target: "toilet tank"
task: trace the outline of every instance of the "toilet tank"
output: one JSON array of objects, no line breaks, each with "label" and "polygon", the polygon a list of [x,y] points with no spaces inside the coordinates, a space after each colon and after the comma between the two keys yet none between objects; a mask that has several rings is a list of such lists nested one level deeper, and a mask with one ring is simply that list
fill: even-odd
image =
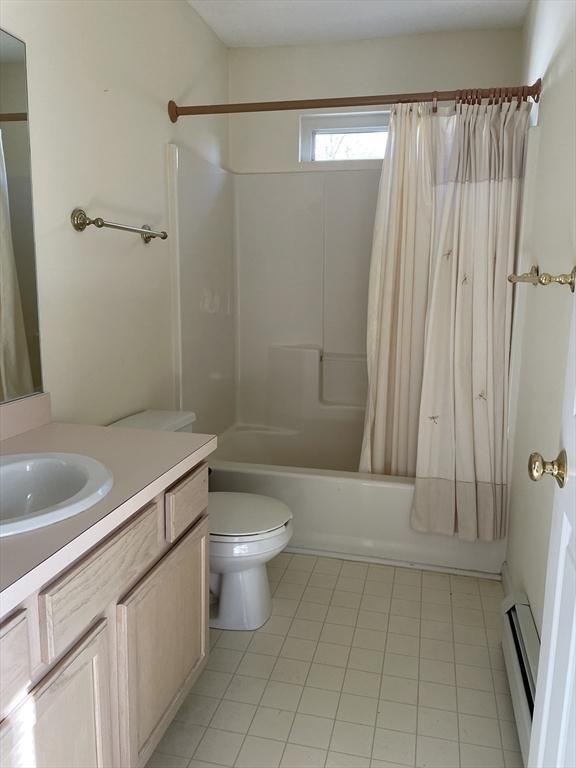
[{"label": "toilet tank", "polygon": [[145,410],[113,422],[108,426],[165,431],[192,432],[194,423],[196,419],[195,413],[188,411],[164,410]]}]

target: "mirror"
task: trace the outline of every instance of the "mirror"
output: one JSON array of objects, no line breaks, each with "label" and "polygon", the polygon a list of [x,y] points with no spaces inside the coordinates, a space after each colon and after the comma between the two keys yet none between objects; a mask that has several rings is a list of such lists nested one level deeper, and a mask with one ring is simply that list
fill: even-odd
[{"label": "mirror", "polygon": [[24,42],[0,29],[0,402],[40,392],[42,388],[32,201],[27,96],[26,51]]}]

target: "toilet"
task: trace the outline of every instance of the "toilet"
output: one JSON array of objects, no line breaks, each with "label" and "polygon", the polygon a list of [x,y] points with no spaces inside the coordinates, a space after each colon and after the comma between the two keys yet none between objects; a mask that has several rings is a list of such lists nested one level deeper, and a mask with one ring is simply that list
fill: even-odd
[{"label": "toilet", "polygon": [[[231,630],[253,630],[263,625],[271,615],[272,606],[266,564],[286,547],[292,536],[292,512],[288,506],[275,498],[249,493],[225,492],[210,492],[208,505],[210,533],[210,627]],[[115,422],[109,426],[170,431],[191,432],[196,418],[194,413],[186,411],[157,411],[146,410]]]},{"label": "toilet", "polygon": [[266,564],[286,547],[292,536],[292,512],[286,504],[274,498],[250,493],[222,492],[210,492],[209,497],[210,551],[210,586],[211,596],[210,627],[231,630],[253,630],[263,625],[270,616],[272,606]]}]

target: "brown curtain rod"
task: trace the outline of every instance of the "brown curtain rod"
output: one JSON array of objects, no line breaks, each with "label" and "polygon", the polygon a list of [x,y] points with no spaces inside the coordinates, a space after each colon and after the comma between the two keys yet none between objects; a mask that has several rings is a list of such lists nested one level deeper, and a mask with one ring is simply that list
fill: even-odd
[{"label": "brown curtain rod", "polygon": [[372,96],[330,98],[280,101],[187,106],[179,106],[173,101],[168,102],[168,115],[174,124],[180,116],[242,113],[350,107],[375,106],[388,104],[433,101],[435,106],[437,101],[473,101],[481,99],[506,99],[521,98],[526,100],[529,96],[538,102],[541,91],[541,78],[531,86],[500,87],[414,93],[406,93]]},{"label": "brown curtain rod", "polygon": [[8,122],[27,121],[28,119],[27,113],[0,113],[0,122]]}]

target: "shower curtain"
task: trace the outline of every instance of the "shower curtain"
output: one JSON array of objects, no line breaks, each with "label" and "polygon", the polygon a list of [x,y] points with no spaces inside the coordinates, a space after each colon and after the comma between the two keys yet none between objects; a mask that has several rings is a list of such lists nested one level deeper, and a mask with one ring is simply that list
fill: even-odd
[{"label": "shower curtain", "polygon": [[17,275],[12,241],[7,180],[1,130],[0,132],[0,401],[22,396],[31,393],[34,389],[33,385]]},{"label": "shower curtain", "polygon": [[[401,447],[409,438],[411,454],[405,465],[409,470],[415,461],[415,493],[411,519],[413,529],[457,536],[465,540],[502,538],[506,532],[505,509],[507,397],[512,298],[512,290],[506,275],[513,270],[530,103],[517,101],[501,104],[463,105],[433,116],[422,104],[411,110],[419,119],[421,135],[430,137],[429,152],[409,153],[404,172],[390,194],[401,192],[402,201],[425,195],[430,201],[430,219],[425,246],[417,258],[426,274],[427,291],[413,296],[410,320],[422,330],[423,345],[418,340],[416,330],[409,336],[401,300],[412,292],[410,269],[417,259],[400,241],[393,252],[397,267],[393,295],[388,285],[381,301],[401,302],[387,314],[392,314],[389,349],[384,350],[369,341],[368,356],[376,350],[380,359],[394,353],[393,365],[378,370],[386,380],[384,398],[397,391],[400,404],[408,391],[397,383],[405,381],[409,390],[417,389],[416,425],[407,418],[409,432],[396,439]],[[386,244],[394,231],[409,231],[415,220],[409,205],[387,206],[398,218],[394,223],[387,216],[382,227]],[[369,405],[371,396],[378,407],[380,394],[369,363],[370,391],[366,427],[374,453],[378,424],[373,417],[379,410]],[[385,428],[391,458],[396,454],[394,426],[400,419],[387,401]],[[388,268],[388,248],[373,252],[373,275]],[[395,161],[389,156],[382,172],[384,189],[390,182],[383,177]],[[391,122],[391,130],[403,130],[403,120]],[[390,155],[401,142],[393,136]],[[415,184],[426,184],[426,191],[411,189]],[[394,112],[401,116],[407,109],[395,107]],[[422,300],[425,304],[423,326],[421,320]],[[425,165],[418,170],[411,165],[418,162]]]}]

